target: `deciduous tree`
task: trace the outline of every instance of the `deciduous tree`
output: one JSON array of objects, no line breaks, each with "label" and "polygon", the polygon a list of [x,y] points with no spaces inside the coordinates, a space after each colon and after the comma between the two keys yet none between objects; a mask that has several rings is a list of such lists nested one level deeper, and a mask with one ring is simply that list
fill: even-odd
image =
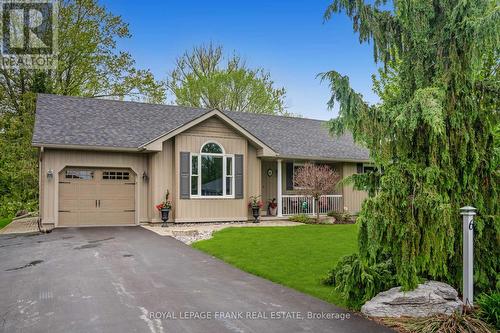
[{"label": "deciduous tree", "polygon": [[340,179],[339,174],[328,165],[322,165],[307,163],[302,167],[300,167],[294,175],[294,183],[299,188],[301,193],[313,197],[315,203],[316,221],[319,222],[320,211],[319,209],[320,199],[322,195],[327,195],[333,193]]},{"label": "deciduous tree", "polygon": [[176,104],[185,106],[209,108],[215,108],[221,110],[227,110],[267,114],[287,114],[284,101],[285,95],[285,89],[275,87],[269,73],[262,68],[250,69],[239,56],[235,55],[224,57],[223,47],[210,44],[194,48],[177,59],[176,68],[169,74],[168,85],[169,91],[173,94]]},{"label": "deciduous tree", "polygon": [[0,167],[0,215],[9,214],[22,207],[32,209],[36,208],[37,200],[37,155],[31,144],[36,93],[51,93],[78,96],[141,100],[155,102],[163,102],[165,90],[162,82],[156,81],[149,70],[137,69],[130,54],[117,49],[117,39],[130,37],[128,26],[121,18],[109,12],[95,0],[65,0],[60,2],[60,7],[58,19],[59,30],[58,46],[59,50],[57,67],[50,70],[43,70],[8,68],[0,64]]}]

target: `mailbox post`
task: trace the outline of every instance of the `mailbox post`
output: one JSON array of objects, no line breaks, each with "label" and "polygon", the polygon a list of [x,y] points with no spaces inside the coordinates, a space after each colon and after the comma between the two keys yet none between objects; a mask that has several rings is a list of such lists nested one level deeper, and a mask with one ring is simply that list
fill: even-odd
[{"label": "mailbox post", "polygon": [[474,217],[476,214],[476,208],[470,206],[466,206],[459,209],[463,219],[463,289],[463,300],[464,306],[469,307],[473,307],[473,227]]}]

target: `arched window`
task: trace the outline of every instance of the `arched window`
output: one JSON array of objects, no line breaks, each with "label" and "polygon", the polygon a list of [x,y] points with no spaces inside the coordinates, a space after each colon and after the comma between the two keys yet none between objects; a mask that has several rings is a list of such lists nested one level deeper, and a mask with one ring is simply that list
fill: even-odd
[{"label": "arched window", "polygon": [[210,197],[234,197],[234,164],[233,162],[234,156],[229,154],[225,154],[223,147],[219,144],[215,142],[207,142],[202,147],[199,154],[191,154],[191,196]]},{"label": "arched window", "polygon": [[207,142],[203,147],[202,146],[201,153],[222,154],[223,154],[223,150],[219,144],[211,142]]}]

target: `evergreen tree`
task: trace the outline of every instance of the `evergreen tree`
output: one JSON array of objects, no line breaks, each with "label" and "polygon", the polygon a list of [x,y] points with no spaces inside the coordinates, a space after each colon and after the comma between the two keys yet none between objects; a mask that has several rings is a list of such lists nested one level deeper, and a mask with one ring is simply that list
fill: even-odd
[{"label": "evergreen tree", "polygon": [[387,10],[387,2],[378,0],[369,5],[362,1],[336,0],[327,9],[324,19],[329,20],[333,14],[344,12],[352,19],[354,31],[358,33],[360,42],[372,44],[375,61],[384,64],[374,80],[374,88],[382,101],[376,105],[369,105],[350,87],[348,78],[333,70],[321,76],[330,83],[332,94],[329,106],[339,103],[339,117],[330,121],[331,131],[337,134],[350,129],[358,142],[368,147],[379,171],[366,176],[353,177],[359,187],[371,185],[371,195],[364,203],[359,216],[359,257],[339,264],[335,283],[344,295],[367,299],[380,290],[374,290],[359,296],[359,283],[345,269],[354,259],[366,267],[373,267],[392,261],[397,283],[407,290],[415,287],[423,279],[436,279],[450,283],[457,288],[461,286],[462,260],[461,206],[472,205],[478,208],[475,229],[474,284],[481,289],[492,289],[499,286],[500,256],[498,105],[499,83],[500,9],[496,0],[394,0],[392,9]]}]

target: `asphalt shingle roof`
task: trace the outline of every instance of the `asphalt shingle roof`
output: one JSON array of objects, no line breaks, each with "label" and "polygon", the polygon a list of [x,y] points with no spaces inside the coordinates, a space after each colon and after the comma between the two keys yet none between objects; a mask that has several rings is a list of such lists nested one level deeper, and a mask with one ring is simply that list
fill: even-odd
[{"label": "asphalt shingle roof", "polygon": [[[123,148],[136,148],[197,118],[212,110],[195,108],[109,100],[42,94],[38,94],[33,143],[39,145],[49,144],[60,145],[95,146]],[[369,160],[368,150],[355,144],[351,134],[347,133],[337,137],[330,136],[324,122],[317,120],[226,111],[222,112],[282,156],[293,157],[327,158],[342,160]]]}]

